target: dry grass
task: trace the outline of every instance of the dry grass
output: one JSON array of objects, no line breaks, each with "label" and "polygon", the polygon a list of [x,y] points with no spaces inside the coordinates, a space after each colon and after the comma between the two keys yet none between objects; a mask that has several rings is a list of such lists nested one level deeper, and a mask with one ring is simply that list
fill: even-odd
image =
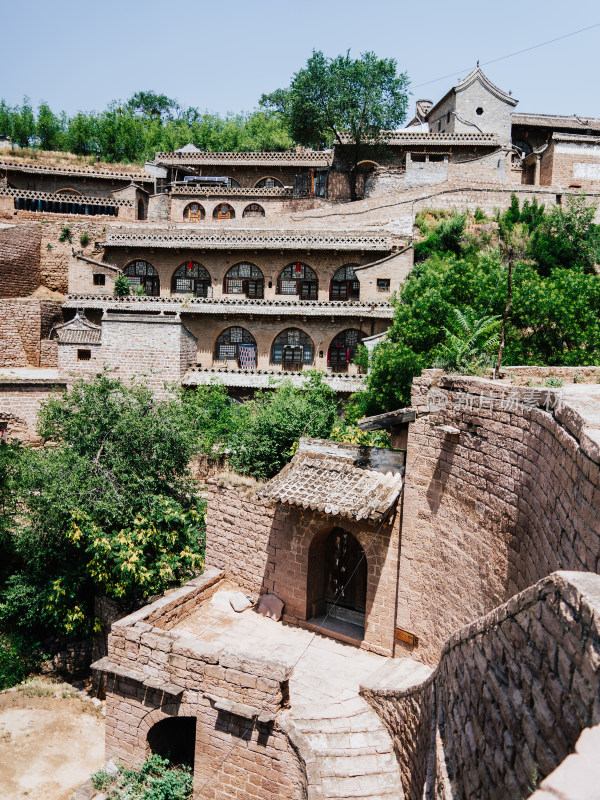
[{"label": "dry grass", "polygon": [[228,487],[240,489],[244,489],[249,493],[254,491],[261,483],[254,478],[249,476],[243,476],[229,470],[227,470],[217,475],[214,479],[220,487]]},{"label": "dry grass", "polygon": [[47,151],[15,148],[0,152],[0,159],[24,164],[33,163],[43,166],[50,166],[62,168],[72,168],[85,169],[90,172],[105,171],[120,172],[126,174],[145,175],[143,169],[134,164],[100,162],[96,163],[95,157],[87,156],[80,156],[69,152],[55,151]]}]

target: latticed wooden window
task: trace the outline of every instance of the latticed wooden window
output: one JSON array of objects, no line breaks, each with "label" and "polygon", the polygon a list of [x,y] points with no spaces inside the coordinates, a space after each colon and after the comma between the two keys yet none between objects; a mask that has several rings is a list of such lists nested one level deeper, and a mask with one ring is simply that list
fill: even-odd
[{"label": "latticed wooden window", "polygon": [[314,347],[312,341],[308,335],[299,329],[290,328],[283,331],[276,337],[273,343],[271,361],[276,364],[282,364],[284,369],[301,369],[304,364],[311,364],[313,360]]},{"label": "latticed wooden window", "polygon": [[317,276],[313,269],[302,263],[296,263],[287,266],[282,272],[279,277],[277,285],[277,293],[285,295],[295,295],[299,296],[304,300],[314,300],[318,299],[318,281]]},{"label": "latticed wooden window", "polygon": [[224,294],[238,294],[243,295],[249,298],[261,299],[264,295],[264,276],[260,269],[253,264],[248,262],[241,262],[230,269],[225,275],[223,288]]},{"label": "latticed wooden window", "polygon": [[360,295],[360,284],[355,273],[355,265],[346,265],[336,271],[332,279],[330,286],[330,300],[358,300]]},{"label": "latticed wooden window", "polygon": [[358,345],[362,342],[364,335],[360,330],[351,329],[340,332],[333,340],[328,351],[328,364],[334,369],[340,370],[346,368],[348,364],[352,362],[355,356]]},{"label": "latticed wooden window", "polygon": [[178,267],[173,276],[172,283],[172,294],[180,293],[189,294],[199,297],[206,297],[211,283],[211,278],[209,273],[202,265],[195,261],[189,260]]},{"label": "latticed wooden window", "polygon": [[255,188],[279,188],[283,187],[282,181],[272,177],[267,177],[258,181]]},{"label": "latticed wooden window", "polygon": [[260,204],[254,203],[249,205],[244,209],[243,213],[243,217],[264,217],[265,213],[264,209]]},{"label": "latticed wooden window", "polygon": [[220,203],[214,210],[213,215],[213,219],[222,220],[232,219],[235,218],[235,211],[233,207],[227,203]]},{"label": "latticed wooden window", "polygon": [[226,329],[217,337],[214,356],[215,360],[230,360],[237,361],[239,366],[248,369],[255,369],[256,365],[256,356],[257,348],[255,339],[249,331],[239,326],[233,326]]},{"label": "latticed wooden window", "polygon": [[146,295],[151,296],[160,296],[160,279],[157,271],[149,262],[142,260],[135,260],[126,266],[124,273],[129,280],[131,285],[134,290],[140,285],[144,287]]},{"label": "latticed wooden window", "polygon": [[187,205],[184,211],[183,215],[184,221],[191,222],[197,222],[203,220],[205,217],[205,211],[202,205],[196,202],[194,202]]}]

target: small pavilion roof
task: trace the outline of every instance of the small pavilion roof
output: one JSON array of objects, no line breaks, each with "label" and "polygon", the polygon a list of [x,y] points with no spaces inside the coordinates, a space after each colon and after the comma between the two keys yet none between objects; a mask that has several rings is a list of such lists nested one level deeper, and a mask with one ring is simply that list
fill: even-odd
[{"label": "small pavilion roof", "polygon": [[358,520],[382,521],[398,499],[402,489],[404,472],[404,452],[380,448],[359,446],[303,437],[291,462],[285,467],[258,492],[259,496],[286,504]]},{"label": "small pavilion roof", "polygon": [[74,344],[99,344],[101,340],[101,327],[92,323],[83,316],[81,312],[77,311],[75,317],[67,322],[57,325],[53,329],[53,335],[56,335],[60,343]]}]

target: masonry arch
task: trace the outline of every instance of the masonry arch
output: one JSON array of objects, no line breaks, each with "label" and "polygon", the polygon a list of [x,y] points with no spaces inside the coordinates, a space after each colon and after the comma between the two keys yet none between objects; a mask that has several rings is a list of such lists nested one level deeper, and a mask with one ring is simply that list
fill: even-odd
[{"label": "masonry arch", "polygon": [[362,628],[364,633],[367,604],[368,566],[366,554],[357,537],[342,527],[337,526],[322,529],[313,538],[309,547],[307,571],[307,618],[319,618],[327,615],[329,620],[335,620]]},{"label": "masonry arch", "polygon": [[83,196],[81,191],[73,188],[68,188],[67,187],[56,190],[53,195],[74,195]]},{"label": "masonry arch", "polygon": [[288,328],[278,334],[273,341],[271,352],[271,363],[276,364],[280,364],[284,370],[301,370],[304,366],[308,366],[312,364],[314,359],[314,344],[309,335],[300,329],[296,328]]},{"label": "masonry arch", "polygon": [[127,264],[123,271],[125,275],[129,280],[134,292],[138,286],[142,285],[147,296],[160,296],[160,279],[157,270],[148,262],[144,260],[136,259]]},{"label": "masonry arch", "polygon": [[289,265],[283,269],[278,278],[277,283],[277,294],[286,295],[294,295],[299,297],[303,300],[318,300],[318,279],[314,270],[304,263],[298,262]]},{"label": "masonry arch", "polygon": [[257,181],[254,188],[264,188],[268,189],[277,188],[283,188],[283,184],[280,180],[276,178],[271,176],[267,176]]},{"label": "masonry arch", "polygon": [[249,298],[263,298],[264,294],[264,276],[261,270],[254,264],[250,262],[240,262],[233,266],[226,272],[223,282],[223,294],[229,294],[240,295]]},{"label": "masonry arch", "polygon": [[329,300],[338,300],[342,301],[349,300],[358,300],[360,297],[360,282],[356,276],[355,269],[358,265],[352,264],[342,266],[333,275],[330,285],[329,294]]},{"label": "masonry arch", "polygon": [[327,364],[336,372],[347,370],[348,365],[354,361],[357,349],[362,340],[367,335],[357,329],[347,329],[337,334],[333,339],[328,349],[327,358]]},{"label": "masonry arch", "polygon": [[214,360],[219,361],[234,361],[241,369],[255,369],[257,357],[257,344],[253,335],[246,329],[240,326],[230,326],[222,331],[218,336],[215,342],[214,353]]},{"label": "masonry arch", "polygon": [[172,278],[171,290],[172,294],[191,294],[196,297],[207,297],[209,289],[211,285],[211,276],[204,266],[194,260],[189,260],[180,265],[175,271]]},{"label": "masonry arch", "polygon": [[260,204],[256,203],[251,203],[244,209],[243,214],[243,218],[254,218],[265,217],[265,210]]},{"label": "masonry arch", "polygon": [[215,208],[213,212],[213,219],[218,220],[226,220],[235,218],[235,212],[234,207],[227,203],[219,203]]},{"label": "masonry arch", "polygon": [[183,212],[183,220],[187,222],[199,222],[205,218],[205,209],[200,203],[196,202],[190,202],[185,208]]},{"label": "masonry arch", "polygon": [[196,716],[172,716],[163,718],[152,725],[147,732],[147,748],[151,754],[156,754],[168,760],[175,766],[185,765],[190,767],[193,772],[196,741]]}]

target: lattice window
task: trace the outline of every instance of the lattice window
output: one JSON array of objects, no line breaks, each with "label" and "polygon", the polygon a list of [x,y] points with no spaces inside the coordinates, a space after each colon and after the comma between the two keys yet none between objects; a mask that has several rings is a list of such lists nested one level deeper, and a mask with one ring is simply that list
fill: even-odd
[{"label": "lattice window", "polygon": [[230,269],[225,275],[223,288],[224,294],[239,294],[251,298],[261,299],[264,295],[264,277],[260,269],[253,264],[248,262],[241,262]]},{"label": "lattice window", "polygon": [[217,338],[215,345],[215,352],[214,356],[215,360],[237,361],[239,367],[246,369],[256,369],[256,361],[257,347],[255,339],[249,331],[239,326],[233,326],[224,330]]},{"label": "lattice window", "polygon": [[157,271],[149,262],[142,260],[135,260],[126,266],[124,273],[128,278],[132,287],[143,286],[147,296],[160,296],[160,279]]},{"label": "lattice window", "polygon": [[355,265],[345,265],[336,271],[332,279],[330,286],[330,300],[358,300],[360,296],[360,284],[355,273]]},{"label": "lattice window", "polygon": [[305,264],[299,262],[287,266],[282,272],[279,277],[277,285],[277,293],[285,295],[298,295],[304,300],[314,300],[318,299],[318,281],[317,276],[313,269]]},{"label": "lattice window", "polygon": [[353,361],[358,347],[365,335],[359,330],[351,329],[340,332],[333,340],[328,351],[328,364],[335,370],[346,369],[348,364]]},{"label": "lattice window", "polygon": [[196,202],[192,202],[186,206],[183,213],[183,217],[184,221],[189,222],[199,222],[205,218],[205,211],[202,205]]},{"label": "lattice window", "polygon": [[213,215],[213,219],[221,220],[234,219],[235,217],[235,210],[230,204],[226,203],[220,203],[214,210]]},{"label": "lattice window", "polygon": [[257,182],[255,188],[265,188],[269,189],[276,188],[283,188],[283,183],[279,180],[272,177],[267,177],[262,179]]},{"label": "lattice window", "polygon": [[282,364],[284,369],[289,369],[300,368],[305,364],[311,364],[313,361],[314,347],[312,341],[308,335],[299,329],[290,328],[283,331],[276,337],[273,343],[271,359],[272,363],[278,364]]},{"label": "lattice window", "polygon": [[252,203],[245,208],[243,212],[243,217],[265,217],[265,212],[264,208],[260,205],[256,203]]},{"label": "lattice window", "polygon": [[195,261],[189,260],[178,267],[173,276],[172,285],[172,293],[179,293],[192,294],[198,297],[206,297],[211,283],[211,278],[209,273],[202,265]]}]

